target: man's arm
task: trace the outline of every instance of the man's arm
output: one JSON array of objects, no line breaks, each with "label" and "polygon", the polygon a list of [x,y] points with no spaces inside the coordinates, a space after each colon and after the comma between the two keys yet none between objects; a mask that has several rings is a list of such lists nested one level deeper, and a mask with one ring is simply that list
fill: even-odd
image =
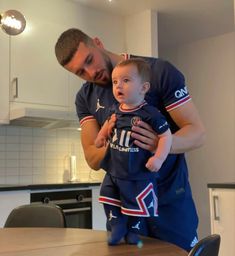
[{"label": "man's arm", "polygon": [[100,129],[100,127],[97,122],[96,120],[91,120],[87,122],[86,122],[82,125],[81,138],[81,140],[84,152],[85,158],[87,162],[91,169],[98,170],[100,169],[100,162],[103,158],[105,154],[106,148],[107,147],[97,148],[94,144],[94,142],[97,136]]},{"label": "man's arm", "polygon": [[191,100],[183,105],[169,112],[171,117],[178,126],[180,128],[173,136],[173,141],[172,146],[171,153],[183,153],[200,147],[204,144],[205,140],[205,128],[201,120],[198,112],[195,106]]},{"label": "man's arm", "polygon": [[[197,110],[191,99],[191,101],[188,102],[169,112],[170,115],[174,121],[180,129],[175,133],[173,135],[172,147],[170,153],[183,153],[193,149],[195,149],[203,145],[205,138],[205,129]],[[158,140],[155,132],[151,128],[147,123],[140,122],[139,126],[133,126],[132,130],[141,134],[138,134],[133,132],[132,137],[136,139],[134,143],[138,146],[151,151],[155,151],[157,144]]]}]

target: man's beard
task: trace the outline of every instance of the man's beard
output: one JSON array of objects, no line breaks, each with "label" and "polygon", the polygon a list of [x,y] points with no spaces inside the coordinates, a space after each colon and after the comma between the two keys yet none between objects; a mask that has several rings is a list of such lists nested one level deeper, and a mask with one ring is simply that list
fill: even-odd
[{"label": "man's beard", "polygon": [[101,87],[108,87],[113,84],[112,83],[111,75],[114,67],[113,66],[111,60],[108,55],[107,55],[104,53],[102,53],[102,55],[104,59],[105,63],[106,71],[108,73],[109,77],[105,77],[107,78],[101,83],[97,82],[94,83],[97,85]]}]

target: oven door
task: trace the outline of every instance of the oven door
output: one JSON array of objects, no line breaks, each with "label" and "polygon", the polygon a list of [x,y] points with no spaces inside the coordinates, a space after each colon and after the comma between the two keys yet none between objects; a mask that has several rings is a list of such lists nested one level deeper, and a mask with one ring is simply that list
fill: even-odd
[{"label": "oven door", "polygon": [[83,190],[62,191],[44,192],[37,192],[31,194],[31,203],[35,203],[39,202],[44,203],[49,203],[57,205],[63,210],[65,216],[66,222],[67,227],[75,228],[79,228],[92,229],[92,194],[90,189],[85,189]]},{"label": "oven door", "polygon": [[77,202],[71,203],[70,201],[69,205],[66,201],[59,200],[61,201],[56,203],[56,204],[61,207],[64,213],[67,227],[76,228],[92,229],[92,206],[91,202]]}]

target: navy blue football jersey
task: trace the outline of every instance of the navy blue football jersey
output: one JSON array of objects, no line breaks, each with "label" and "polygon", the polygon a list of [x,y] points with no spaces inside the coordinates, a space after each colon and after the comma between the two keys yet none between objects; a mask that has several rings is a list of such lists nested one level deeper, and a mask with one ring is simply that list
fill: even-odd
[{"label": "navy blue football jersey", "polygon": [[133,142],[134,140],[131,136],[131,129],[133,125],[138,125],[138,121],[141,120],[147,123],[159,134],[161,134],[168,130],[168,124],[165,118],[156,108],[149,105],[145,102],[137,107],[127,110],[122,108],[122,105],[117,104],[113,106],[110,114],[115,113],[117,118],[110,141],[109,147],[107,150],[106,155],[101,164],[101,168],[105,169],[107,171],[114,177],[122,179],[131,180],[138,180],[149,179],[149,178],[157,175],[157,172],[152,172],[148,170],[145,166],[148,160],[153,154],[147,150],[145,150],[137,146]]}]

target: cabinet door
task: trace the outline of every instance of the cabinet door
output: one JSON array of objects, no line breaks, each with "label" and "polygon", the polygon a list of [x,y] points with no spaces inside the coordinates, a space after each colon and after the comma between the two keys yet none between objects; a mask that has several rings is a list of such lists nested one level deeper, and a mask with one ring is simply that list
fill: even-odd
[{"label": "cabinet door", "polygon": [[1,59],[0,78],[0,110],[1,108],[0,115],[0,124],[5,124],[9,123],[9,59],[8,55],[9,51],[9,36],[3,33],[3,31],[0,31],[0,45],[1,43],[0,52]]},{"label": "cabinet door", "polygon": [[[17,102],[44,105],[51,105],[64,107],[68,107],[68,79],[69,73],[62,68],[57,61],[54,52],[54,46],[58,37],[63,29],[56,21],[56,12],[51,12],[47,15],[45,10],[39,8],[39,3],[32,1],[22,1],[20,8],[21,11],[25,16],[27,23],[26,29],[20,36],[11,37],[11,55],[10,59],[11,71],[10,78],[11,76],[12,96],[12,101]],[[16,91],[16,86],[18,87]]]},{"label": "cabinet door", "polygon": [[234,241],[235,235],[235,189],[210,189],[210,199],[211,221],[211,232],[216,233],[221,235],[221,242],[219,256],[235,256],[235,245]]},{"label": "cabinet door", "polygon": [[[9,122],[9,36],[3,32],[3,31],[0,27],[0,54],[1,58],[0,79],[0,124],[8,124]],[[5,5],[4,1],[0,1],[0,9],[1,13],[5,11]]]},{"label": "cabinet door", "polygon": [[106,230],[106,217],[104,212],[103,205],[99,203],[98,199],[99,197],[100,187],[92,187],[92,229],[97,230]]}]

